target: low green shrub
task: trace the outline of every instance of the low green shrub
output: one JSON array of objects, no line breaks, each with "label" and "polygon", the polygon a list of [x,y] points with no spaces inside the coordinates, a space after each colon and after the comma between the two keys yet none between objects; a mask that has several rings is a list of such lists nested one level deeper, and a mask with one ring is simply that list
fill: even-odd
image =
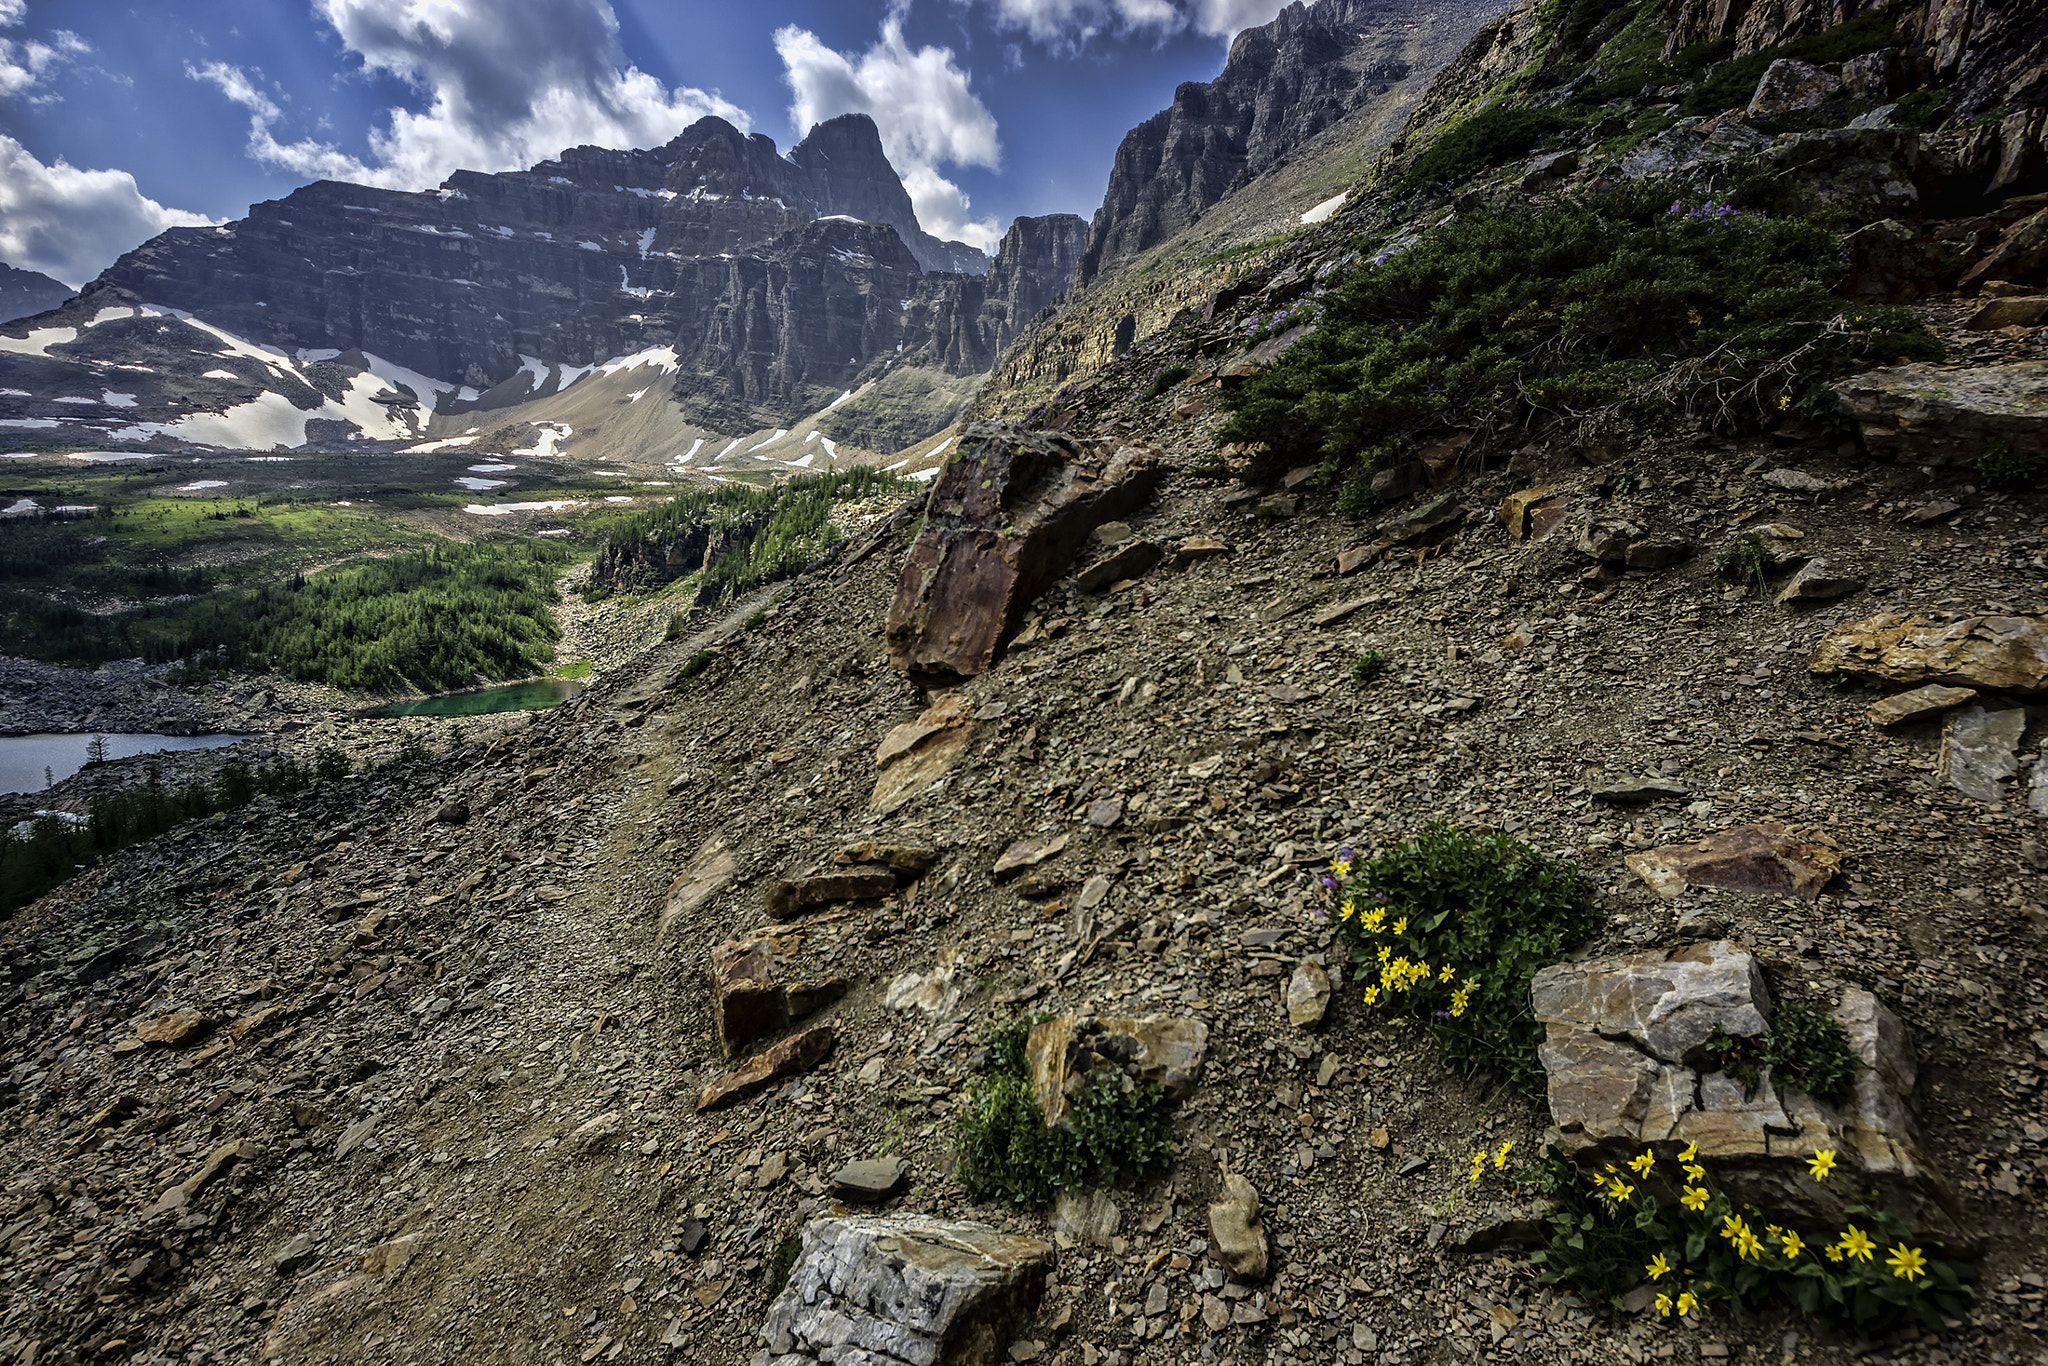
[{"label": "low green shrub", "polygon": [[1733,582],[1753,584],[1760,595],[1767,593],[1767,576],[1768,562],[1759,537],[1752,534],[1741,536],[1730,542],[1717,553],[1714,564],[1717,574]]},{"label": "low green shrub", "polygon": [[1945,89],[1931,89],[1923,86],[1900,99],[1890,117],[1891,122],[1900,126],[1926,130],[1932,130],[1946,117],[1950,101],[1949,92]]},{"label": "low green shrub", "polygon": [[1354,686],[1361,688],[1368,687],[1386,673],[1391,665],[1382,652],[1373,650],[1361,654],[1354,659],[1350,671],[1350,679]]},{"label": "low green shrub", "polygon": [[1186,365],[1174,365],[1157,370],[1148,384],[1144,386],[1137,399],[1142,402],[1149,401],[1160,396],[1189,377],[1191,370]]},{"label": "low green shrub", "polygon": [[1747,1095],[1753,1095],[1767,1069],[1774,1081],[1788,1083],[1822,1100],[1841,1102],[1863,1064],[1855,1052],[1844,1025],[1826,1013],[1798,999],[1778,1000],[1766,1033],[1755,1037],[1731,1036],[1716,1025],[1705,1046],[1722,1071],[1743,1081]]},{"label": "low green shrub", "polygon": [[1060,1192],[1094,1182],[1138,1176],[1169,1163],[1174,1150],[1161,1089],[1154,1085],[1120,1086],[1120,1078],[1098,1072],[1084,1097],[1071,1108],[1069,1127],[1049,1127],[1032,1089],[1024,1050],[1030,1031],[1049,1016],[1027,1014],[994,1028],[984,1039],[985,1057],[969,1087],[966,1106],[955,1126],[956,1175],[969,1198],[995,1200],[1021,1208],[1041,1208],[1053,1202]]},{"label": "low green shrub", "polygon": [[2040,484],[2048,473],[2048,450],[2019,451],[2007,444],[1999,443],[1985,447],[1975,458],[1975,468],[1988,484],[2003,487],[2023,487]]},{"label": "low green shrub", "polygon": [[1520,108],[1504,104],[1490,104],[1444,132],[1410,163],[1401,183],[1411,188],[1431,181],[1450,182],[1477,170],[1499,165],[1525,154],[1545,138],[1578,124],[1578,119],[1554,110]]},{"label": "low green shrub", "polygon": [[1787,410],[1820,423],[1838,408],[1825,383],[1842,372],[1897,360],[1938,358],[1941,348],[1910,309],[1848,305],[1830,292],[1843,270],[1837,233],[1816,219],[1753,214],[1732,201],[1655,186],[1632,186],[1537,206],[1484,207],[1445,223],[1398,256],[1369,258],[1324,293],[1320,327],[1221,397],[1230,415],[1216,439],[1255,445],[1272,469],[1322,460],[1334,475],[1377,461],[1432,427],[1516,428],[1550,417],[1604,418],[1657,429],[1688,413],[1723,431],[1754,426]]},{"label": "low green shrub", "polygon": [[1414,838],[1363,861],[1349,849],[1341,850],[1325,883],[1335,898],[1337,925],[1351,948],[1368,1009],[1426,1020],[1440,1056],[1453,1065],[1496,1073],[1527,1094],[1540,1094],[1545,1080],[1537,1052],[1542,1032],[1530,1008],[1530,981],[1537,970],[1561,960],[1599,924],[1588,877],[1577,865],[1554,859],[1502,832],[1472,832],[1440,821],[1430,823]]}]

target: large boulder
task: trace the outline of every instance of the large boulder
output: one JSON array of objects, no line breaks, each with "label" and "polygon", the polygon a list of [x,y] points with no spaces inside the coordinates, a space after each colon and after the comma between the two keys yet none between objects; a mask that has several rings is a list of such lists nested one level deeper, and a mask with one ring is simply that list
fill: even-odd
[{"label": "large boulder", "polygon": [[1843,81],[1823,68],[1794,59],[1782,58],[1771,63],[1760,80],[1746,109],[1749,118],[1777,118],[1793,112],[1817,106],[1841,90]]},{"label": "large boulder", "polygon": [[1986,447],[2004,445],[2018,452],[2048,452],[2048,360],[1954,369],[1919,363],[1868,372],[1843,379],[1832,386],[1844,409],[1856,422],[1866,446],[1878,457],[1926,465],[1970,465]]},{"label": "large boulder", "polygon": [[760,931],[751,936],[714,945],[709,954],[714,1027],[721,1050],[730,1059],[754,1043],[771,1036],[844,994],[849,984],[843,977],[817,979],[791,975],[786,969],[787,961],[800,951],[801,936],[793,932]]},{"label": "large boulder", "polygon": [[[1775,1221],[1824,1237],[1838,1234],[1848,1206],[1875,1185],[1887,1206],[1923,1238],[1957,1250],[1972,1244],[1949,1188],[1922,1146],[1911,1107],[1918,1066],[1904,1026],[1868,992],[1850,988],[1835,1013],[1863,1065],[1839,1103],[1819,1100],[1761,1070],[1755,1089],[1718,1068],[1707,1043],[1717,1028],[1728,1036],[1755,1038],[1768,1028],[1774,1006],[1753,955],[1726,940],[1554,966],[1537,973],[1532,983],[1532,1009],[1547,1033],[1541,1051],[1558,1147],[1583,1168],[1599,1170],[1651,1151],[1663,1162],[1691,1144],[1715,1183],[1737,1202],[1755,1205]],[[1824,1149],[1837,1153],[1838,1169],[1825,1184],[1812,1179],[1805,1160]]]},{"label": "large boulder", "polygon": [[886,627],[890,663],[921,685],[944,685],[976,676],[989,669],[1037,596],[1066,570],[1094,527],[1134,511],[1150,498],[1164,471],[1158,453],[1150,448],[1124,446],[1105,456],[1058,434],[987,423],[972,426],[934,483],[922,531],[911,545]]},{"label": "large boulder", "polygon": [[997,1366],[1038,1305],[1056,1256],[1051,1244],[970,1222],[908,1217],[823,1217],[804,1226],[797,1259],[784,1289],[770,1307],[761,1332],[767,1347],[754,1358],[758,1366]]},{"label": "large boulder", "polygon": [[2048,615],[1969,615],[1957,613],[1906,614],[1886,612],[1837,627],[1821,640],[1808,667],[1816,675],[1843,673],[1911,685],[1936,684],[2028,694],[2048,693]]}]

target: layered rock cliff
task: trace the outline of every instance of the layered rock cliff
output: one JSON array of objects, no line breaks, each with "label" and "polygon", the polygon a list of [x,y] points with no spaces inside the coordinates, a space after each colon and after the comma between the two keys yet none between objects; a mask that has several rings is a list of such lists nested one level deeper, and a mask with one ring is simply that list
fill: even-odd
[{"label": "layered rock cliff", "polygon": [[1270,23],[1238,34],[1223,72],[1213,82],[1181,84],[1170,107],[1130,131],[1119,146],[1102,205],[1094,217],[1076,279],[1085,286],[1114,264],[1172,237],[1225,197],[1282,163],[1315,136],[1405,83],[1426,79],[1451,59],[1481,20],[1505,6],[1485,0],[1452,0],[1428,5],[1413,0],[1318,0],[1314,5],[1291,4]]},{"label": "layered rock cliff", "polygon": [[[414,397],[443,413],[463,402],[457,388],[534,390],[518,377],[668,347],[680,358],[675,393],[703,419],[743,430],[782,423],[899,364],[925,364],[959,376],[985,372],[1022,317],[1038,312],[1073,266],[1073,235],[1029,226],[1008,241],[1003,272],[991,282],[980,250],[926,234],[868,116],[850,114],[819,125],[785,157],[770,140],[707,117],[661,148],[621,151],[579,146],[523,172],[456,172],[436,192],[408,193],[319,181],[221,227],[171,230],[125,256],[89,286],[69,313],[42,319],[42,339],[6,350],[12,372],[79,360],[72,352],[110,305],[149,306],[193,315],[239,339],[310,359],[359,352],[434,383]],[[152,417],[174,421],[183,413],[156,366]],[[9,382],[27,391],[49,388],[23,372]],[[191,403],[211,402],[195,372]]]},{"label": "layered rock cliff", "polygon": [[61,282],[41,273],[0,264],[0,323],[33,315],[55,307],[71,296],[73,291]]}]

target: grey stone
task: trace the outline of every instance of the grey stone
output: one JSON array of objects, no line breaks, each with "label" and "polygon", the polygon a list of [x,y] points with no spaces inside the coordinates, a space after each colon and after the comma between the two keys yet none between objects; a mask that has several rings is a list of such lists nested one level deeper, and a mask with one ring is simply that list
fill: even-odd
[{"label": "grey stone", "polygon": [[[2044,740],[2034,766],[2029,787],[2028,808],[2031,813],[2048,818],[2048,740]],[[2043,866],[2037,861],[2036,867]]]},{"label": "grey stone", "polygon": [[1816,558],[1807,562],[1777,595],[1776,601],[1781,604],[1796,601],[1818,601],[1835,599],[1856,591],[1864,585],[1861,576],[1834,572],[1825,558]]},{"label": "grey stone", "polygon": [[1328,972],[1319,964],[1304,959],[1296,968],[1288,984],[1285,997],[1290,1025],[1300,1029],[1321,1025],[1331,999],[1332,985]]},{"label": "grey stone", "polygon": [[1061,1193],[1053,1211],[1052,1224],[1055,1231],[1076,1243],[1107,1248],[1121,1224],[1122,1210],[1108,1191],[1098,1187],[1083,1191],[1068,1190]]},{"label": "grey stone", "polygon": [[1770,470],[1763,475],[1763,482],[1773,487],[1793,492],[1818,493],[1830,491],[1833,487],[1830,482],[1794,469],[1782,468]]},{"label": "grey stone", "polygon": [[1818,105],[1842,89],[1841,79],[1820,67],[1794,59],[1784,58],[1773,62],[1760,79],[1745,112],[1751,118],[1773,118]]},{"label": "grey stone", "polygon": [[313,1260],[317,1253],[317,1242],[310,1233],[301,1232],[290,1239],[272,1254],[271,1261],[274,1271],[281,1276],[292,1276]]},{"label": "grey stone", "polygon": [[2048,450],[2048,361],[2025,361],[1998,365],[1950,369],[1925,362],[1873,371],[1843,379],[1832,386],[1847,413],[1856,421],[1865,445],[1878,457],[1927,465],[1970,465],[1985,447],[2002,443],[2021,453]]},{"label": "grey stone", "polygon": [[1690,788],[1679,782],[1653,778],[1645,778],[1626,781],[1595,790],[1592,794],[1595,801],[1611,805],[1636,805],[1662,799],[1682,798],[1690,795]]},{"label": "grey stone", "polygon": [[842,1366],[997,1366],[1042,1299],[1055,1250],[1043,1241],[968,1222],[907,1215],[899,1218],[831,1217],[814,1220],[803,1228],[797,1259],[784,1290],[770,1306],[761,1332],[769,1355],[780,1362],[832,1362]]},{"label": "grey stone", "polygon": [[841,1199],[858,1203],[873,1203],[886,1198],[900,1187],[908,1171],[908,1163],[901,1158],[879,1158],[852,1161],[838,1169],[831,1178],[834,1191]]},{"label": "grey stone", "polygon": [[1227,1172],[1223,1178],[1223,1197],[1209,1206],[1209,1224],[1212,1249],[1231,1277],[1240,1280],[1258,1280],[1266,1275],[1269,1255],[1267,1238],[1259,1210],[1260,1198],[1256,1188],[1243,1176]]},{"label": "grey stone", "polygon": [[[1786,1225],[1830,1237],[1838,1232],[1847,1207],[1873,1185],[1917,1235],[1960,1250],[1973,1244],[1947,1185],[1920,1144],[1910,1104],[1918,1070],[1904,1028],[1870,993],[1850,988],[1834,1013],[1863,1063],[1839,1104],[1822,1101],[1762,1073],[1754,1090],[1720,1070],[1704,1045],[1715,1025],[1731,1036],[1755,1038],[1767,1029],[1773,1006],[1753,956],[1730,942],[1720,941],[1667,952],[1651,952],[1556,965],[1538,972],[1532,984],[1532,1010],[1546,1031],[1540,1050],[1560,1149],[1588,1171],[1633,1159],[1648,1149],[1662,1162],[1690,1144],[1719,1187],[1738,1203],[1752,1203]],[[1824,1185],[1811,1179],[1805,1159],[1824,1149],[1838,1153],[1838,1174]]]},{"label": "grey stone", "polygon": [[1950,715],[1942,755],[1942,775],[1959,791],[1977,801],[1998,802],[2005,798],[2004,781],[2018,774],[2018,746],[2026,726],[2026,711],[2021,708],[1990,709],[1974,704]]}]

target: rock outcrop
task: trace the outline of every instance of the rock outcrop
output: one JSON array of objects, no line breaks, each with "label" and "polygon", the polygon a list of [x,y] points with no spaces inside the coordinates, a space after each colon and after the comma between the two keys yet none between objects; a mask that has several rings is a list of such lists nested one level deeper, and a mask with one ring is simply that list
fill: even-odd
[{"label": "rock outcrop", "polygon": [[[1951,1192],[1921,1143],[1911,1106],[1918,1071],[1912,1044],[1898,1020],[1868,992],[1851,987],[1835,1012],[1861,1064],[1844,1096],[1832,1103],[1810,1096],[1764,1068],[1752,1086],[1720,1069],[1707,1044],[1717,1031],[1733,1038],[1756,1038],[1768,1030],[1775,1007],[1753,955],[1726,940],[1679,949],[1561,964],[1538,972],[1532,984],[1533,1011],[1547,1032],[1541,1051],[1560,1148],[1592,1171],[1650,1152],[1665,1159],[1690,1145],[1713,1180],[1735,1200],[1766,1208],[1784,1223],[1822,1237],[1838,1233],[1847,1208],[1874,1184],[1888,1207],[1922,1236],[1959,1250],[1973,1244]],[[1826,1185],[1812,1179],[1805,1160],[1824,1150],[1836,1152],[1841,1167]]]},{"label": "rock outcrop", "polygon": [[2025,361],[2001,365],[1956,369],[1918,363],[1861,373],[1838,382],[1832,387],[1872,453],[1888,459],[1908,459],[1923,465],[1969,465],[1988,447],[2004,445],[2021,452],[2048,452],[2048,361]]},{"label": "rock outcrop", "polygon": [[770,1308],[761,1332],[767,1348],[755,1358],[755,1366],[812,1366],[833,1361],[878,1366],[998,1366],[1043,1297],[1055,1254],[1049,1243],[971,1222],[909,1216],[900,1218],[828,1217],[807,1223],[787,1286]]},{"label": "rock outcrop", "polygon": [[1056,435],[991,424],[973,427],[932,487],[924,529],[910,548],[886,629],[891,664],[914,680],[944,684],[986,672],[1039,593],[1066,570],[1093,528],[1144,505],[1164,473],[1155,451],[1126,445],[1105,456]]},{"label": "rock outcrop", "polygon": [[2019,615],[1974,615],[1958,613],[1907,614],[1887,612],[1837,627],[1821,639],[1810,662],[1811,672],[1822,675],[1840,673],[1912,685],[1934,684],[2031,694],[2048,693],[2048,617]]},{"label": "rock outcrop", "polygon": [[[1412,77],[1428,78],[1430,70],[1416,71],[1402,54],[1404,35],[1419,22],[1440,23],[1461,41],[1494,6],[1462,0],[1447,5],[1390,7],[1361,0],[1318,0],[1313,5],[1291,4],[1269,23],[1237,34],[1224,69],[1214,81],[1178,86],[1172,105],[1126,134],[1116,154],[1102,206],[1094,216],[1075,282],[1086,286],[1117,262],[1165,240],[1228,195],[1281,163],[1307,141]],[[1454,54],[1444,49],[1436,59],[1439,64]]]}]

